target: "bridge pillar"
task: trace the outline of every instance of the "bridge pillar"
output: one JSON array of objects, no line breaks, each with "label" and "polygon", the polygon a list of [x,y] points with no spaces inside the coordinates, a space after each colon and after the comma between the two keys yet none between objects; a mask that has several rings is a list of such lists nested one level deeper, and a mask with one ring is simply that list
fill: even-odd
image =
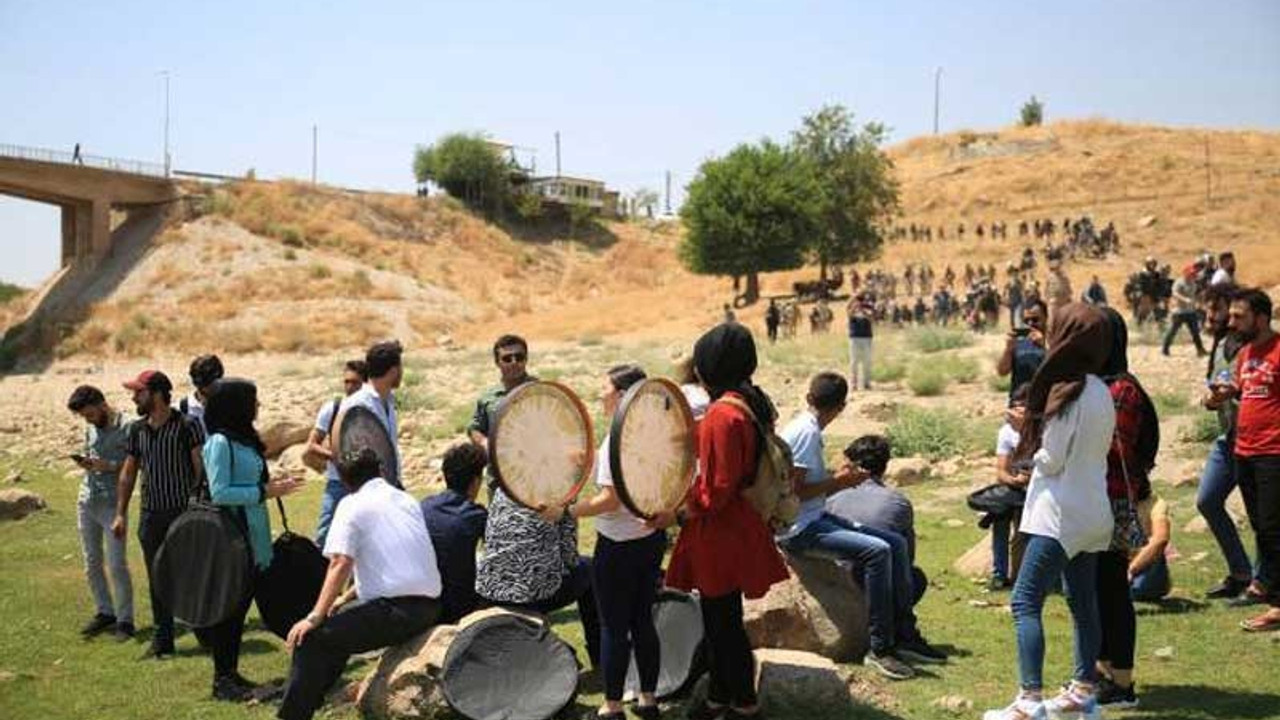
[{"label": "bridge pillar", "polygon": [[111,245],[110,216],[110,202],[103,199],[95,199],[61,206],[62,246],[62,265],[66,266],[83,259],[100,259],[110,254]]}]

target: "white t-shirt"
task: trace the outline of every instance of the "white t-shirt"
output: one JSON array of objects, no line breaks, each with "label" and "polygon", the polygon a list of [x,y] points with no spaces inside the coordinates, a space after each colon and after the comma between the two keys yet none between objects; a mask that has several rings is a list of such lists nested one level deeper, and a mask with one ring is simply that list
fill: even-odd
[{"label": "white t-shirt", "polygon": [[[615,542],[624,542],[644,538],[656,531],[645,525],[643,521],[635,516],[623,505],[616,510],[601,514],[595,518],[595,528],[601,535]],[[595,483],[599,487],[613,487],[614,485],[609,458],[609,438],[607,434],[596,455]]]},{"label": "white t-shirt", "polygon": [[1231,274],[1223,268],[1219,267],[1215,272],[1211,278],[1210,285],[1230,284],[1234,283],[1234,279]]},{"label": "white t-shirt", "polygon": [[204,420],[205,412],[205,408],[199,398],[194,392],[185,397],[186,403],[186,408],[185,413],[187,417],[197,422],[204,436],[208,436],[207,428]]},{"label": "white t-shirt", "polygon": [[[319,410],[314,424],[314,428],[324,434],[326,439],[333,428],[337,408],[340,403],[333,400],[327,400]],[[340,481],[339,474],[335,464],[331,458],[326,465],[326,479],[333,481]]]},{"label": "white t-shirt", "polygon": [[694,420],[701,420],[705,414],[711,402],[710,396],[706,390],[698,384],[694,383],[690,383],[679,386],[682,392],[690,406]]},{"label": "white t-shirt", "polygon": [[[804,410],[786,426],[780,436],[792,450],[794,467],[805,471],[804,483],[811,485],[821,483],[827,479],[822,432],[817,417],[812,410]],[[788,538],[797,534],[825,512],[826,498],[820,495],[800,502],[796,521],[782,537]]]},{"label": "white t-shirt", "polygon": [[410,494],[392,487],[379,477],[365,483],[358,491],[343,498],[336,508],[323,551],[326,556],[345,555],[354,559],[355,586],[360,600],[408,596],[440,597],[442,586],[436,557],[419,503]]},{"label": "white t-shirt", "polygon": [[1111,444],[1115,422],[1114,404],[1106,384],[1097,376],[1087,375],[1084,389],[1079,397],[1046,423],[1041,447],[1033,457],[1034,465],[1020,527],[1021,532],[1058,539],[1069,559],[1081,552],[1102,552],[1109,548],[1112,537],[1114,520],[1106,489],[1107,457]]},{"label": "white t-shirt", "polygon": [[1006,423],[999,429],[997,438],[996,451],[996,456],[1007,456],[1013,453],[1020,441],[1020,434],[1008,423]]}]

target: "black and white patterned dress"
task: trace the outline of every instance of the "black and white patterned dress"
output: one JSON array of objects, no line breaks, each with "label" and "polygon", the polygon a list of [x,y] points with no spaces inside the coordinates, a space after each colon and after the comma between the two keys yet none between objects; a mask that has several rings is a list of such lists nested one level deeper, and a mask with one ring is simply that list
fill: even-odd
[{"label": "black and white patterned dress", "polygon": [[550,598],[559,590],[563,579],[579,564],[577,522],[566,513],[556,525],[550,525],[535,512],[516,503],[495,484],[491,488],[484,542],[484,552],[477,569],[476,592],[484,598],[497,604],[531,604]]}]

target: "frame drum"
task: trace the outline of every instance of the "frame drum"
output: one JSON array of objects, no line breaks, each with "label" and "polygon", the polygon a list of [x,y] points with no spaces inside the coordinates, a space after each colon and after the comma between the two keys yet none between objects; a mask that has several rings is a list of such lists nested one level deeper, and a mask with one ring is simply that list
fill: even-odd
[{"label": "frame drum", "polygon": [[489,445],[490,464],[495,478],[503,489],[513,500],[530,509],[566,504],[575,497],[589,476],[594,460],[594,440],[590,416],[579,397],[566,386],[554,382],[534,381],[520,386],[505,397],[496,412]]},{"label": "frame drum", "polygon": [[689,404],[679,386],[666,379],[650,378],[633,385],[623,398],[613,419],[609,442],[610,467],[620,500],[637,517],[649,519],[659,512],[673,510],[679,507],[692,485],[696,467],[695,424]]}]

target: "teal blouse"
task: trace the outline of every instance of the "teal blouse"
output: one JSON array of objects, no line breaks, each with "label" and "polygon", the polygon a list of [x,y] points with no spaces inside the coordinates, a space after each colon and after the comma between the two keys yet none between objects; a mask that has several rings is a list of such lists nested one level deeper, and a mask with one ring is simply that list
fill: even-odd
[{"label": "teal blouse", "polygon": [[[230,440],[221,433],[210,436],[204,444],[202,454],[212,500],[215,504],[242,507],[247,521],[249,539],[255,563],[261,569],[265,569],[271,564],[272,556],[270,519],[265,505],[260,483],[263,467],[263,459],[250,447]],[[234,466],[231,460],[234,453]]]}]

